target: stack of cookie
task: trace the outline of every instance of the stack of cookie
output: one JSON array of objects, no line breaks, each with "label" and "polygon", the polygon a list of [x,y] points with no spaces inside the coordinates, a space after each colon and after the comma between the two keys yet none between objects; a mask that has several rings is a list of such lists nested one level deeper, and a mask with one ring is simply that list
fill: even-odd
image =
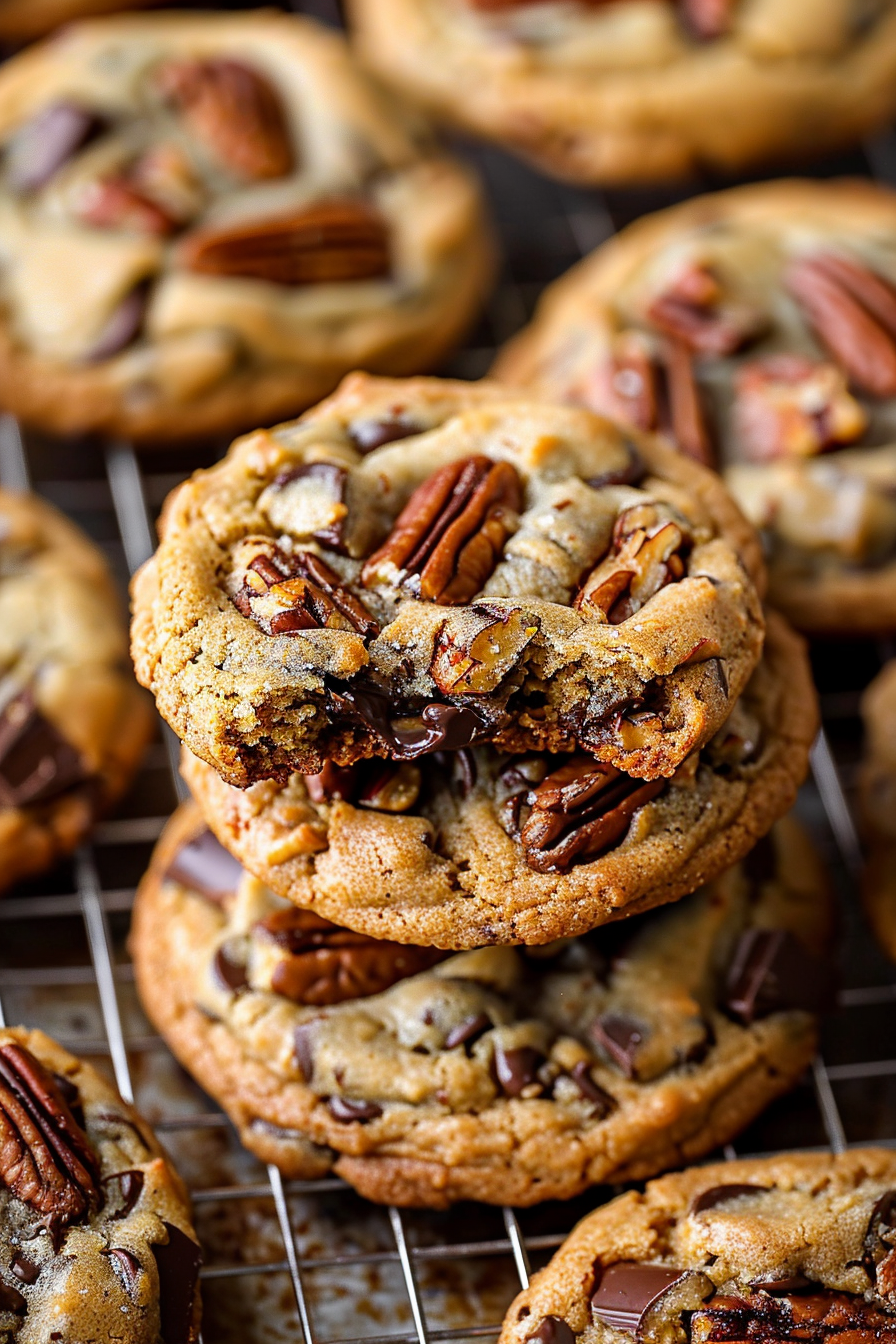
[{"label": "stack of cookie", "polygon": [[145,1007],[177,1055],[230,1112],[247,1146],[292,1176],[335,1169],[372,1198],[434,1206],[465,1197],[522,1203],[574,1194],[593,1181],[644,1176],[724,1142],[798,1077],[814,1052],[815,1016],[825,999],[829,901],[819,865],[787,812],[805,772],[817,714],[803,643],[761,605],[763,570],[756,537],[714,474],[647,435],[624,431],[588,410],[529,401],[496,385],[354,377],[302,420],[240,439],[221,463],[183,483],[166,503],[159,550],[134,581],[133,651],[139,677],[185,745],[184,772],[195,799],[172,820],[137,899],[134,960]]}]

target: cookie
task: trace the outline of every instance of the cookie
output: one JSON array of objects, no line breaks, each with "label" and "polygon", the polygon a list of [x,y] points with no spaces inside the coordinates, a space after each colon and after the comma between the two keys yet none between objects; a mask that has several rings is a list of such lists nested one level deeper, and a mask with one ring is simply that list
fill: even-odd
[{"label": "cookie", "polygon": [[5,259],[0,342],[0,404],[25,420],[58,433],[99,431],[149,443],[193,439],[274,422],[313,404],[355,366],[399,374],[421,372],[442,357],[473,318],[490,280],[493,252],[478,183],[467,169],[437,149],[422,126],[392,105],[357,69],[341,36],[302,17],[265,12],[120,16],[85,22],[8,62],[0,73],[0,251]]},{"label": "cookie", "polygon": [[40,37],[65,23],[92,15],[127,9],[147,8],[159,0],[0,0],[0,42],[19,43]]},{"label": "cookie", "polygon": [[727,722],[705,748],[689,757],[670,781],[641,782],[583,755],[503,754],[492,748],[467,749],[411,763],[374,760],[346,769],[330,766],[313,778],[294,775],[283,785],[268,780],[243,790],[228,785],[206,764],[185,752],[182,771],[212,830],[249,870],[283,897],[364,934],[448,948],[467,948],[497,943],[541,944],[678,898],[739,860],[792,804],[808,767],[808,753],[817,725],[815,694],[802,641],[770,613],[764,659]]},{"label": "cookie", "polygon": [[681,177],[705,170],[733,174],[757,163],[816,155],[826,148],[847,144],[891,116],[896,104],[896,12],[889,2],[857,7],[846,0],[621,0],[546,0],[349,0],[357,48],[368,65],[395,88],[448,121],[519,152],[545,172],[581,184],[623,184]]},{"label": "cookie", "polygon": [[643,1192],[629,1191],[586,1217],[508,1311],[498,1344],[571,1344],[575,1339],[622,1344],[633,1336],[646,1341],[675,1339],[695,1344],[717,1340],[769,1339],[784,1344],[798,1340],[891,1341],[896,1333],[893,1233],[896,1214],[896,1154],[877,1148],[857,1148],[841,1154],[799,1153],[704,1166],[652,1181]]},{"label": "cookie", "polygon": [[763,625],[757,590],[764,580],[755,536],[714,476],[648,437],[630,436],[588,411],[525,401],[497,386],[425,379],[400,381],[354,375],[328,400],[298,421],[239,439],[222,462],[184,482],[165,503],[160,549],[135,580],[132,648],[138,676],[184,743],[235,785],[380,755],[403,760],[488,740],[510,749],[566,750],[578,744],[611,765],[648,780],[668,775],[722,726],[760,656]]},{"label": "cookie", "polygon": [[896,629],[896,195],[868,183],[779,181],[701,197],[633,224],[549,289],[530,328],[506,347],[493,373],[506,382],[592,407],[643,427],[663,429],[687,454],[720,465],[732,494],[767,541],[770,600],[800,628],[813,632],[872,632]]},{"label": "cookie", "polygon": [[88,833],[95,819],[121,795],[130,783],[152,729],[152,704],[135,684],[127,656],[127,637],[119,596],[102,554],[68,519],[39,497],[0,491],[0,844],[0,888],[49,868],[58,857],[73,851]]},{"label": "cookie", "polygon": [[188,1344],[198,1340],[201,1308],[198,1280],[201,1253],[192,1228],[186,1189],[144,1120],[93,1067],[76,1058],[40,1031],[2,1027],[0,1037],[0,1318],[5,1338],[21,1340],[114,1340],[126,1344]]},{"label": "cookie", "polygon": [[868,850],[862,888],[866,913],[879,943],[892,960],[896,960],[896,661],[890,661],[865,691],[862,704],[866,743],[860,778],[860,806],[868,844]]},{"label": "cookie", "polygon": [[497,947],[450,955],[361,937],[286,903],[239,869],[187,805],[170,822],[137,895],[132,937],[135,972],[144,1008],[179,1060],[229,1113],[247,1147],[291,1177],[314,1177],[332,1169],[372,1200],[440,1207],[460,1198],[521,1205],[575,1194],[594,1182],[643,1177],[723,1143],[795,1081],[814,1053],[815,1015],[829,993],[825,948],[832,911],[818,858],[794,821],[782,822],[746,863],[671,908],[533,952]]}]

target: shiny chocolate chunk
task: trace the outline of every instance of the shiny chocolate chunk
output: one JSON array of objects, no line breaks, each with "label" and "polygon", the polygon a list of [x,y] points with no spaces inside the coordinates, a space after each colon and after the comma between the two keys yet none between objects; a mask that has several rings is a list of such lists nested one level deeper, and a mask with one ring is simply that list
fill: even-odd
[{"label": "shiny chocolate chunk", "polygon": [[327,1099],[327,1106],[334,1119],[343,1123],[359,1122],[363,1123],[377,1118],[382,1115],[382,1108],[375,1103],[349,1099],[337,1096],[333,1096]]},{"label": "shiny chocolate chunk", "polygon": [[137,1287],[141,1268],[138,1258],[130,1251],[124,1248],[108,1248],[101,1252],[113,1260],[121,1276],[125,1287],[129,1294],[133,1296]]},{"label": "shiny chocolate chunk", "polygon": [[13,190],[24,193],[39,190],[101,129],[102,123],[94,113],[72,102],[61,100],[48,106],[19,132],[8,155],[7,179]]},{"label": "shiny chocolate chunk", "polygon": [[348,435],[358,452],[366,454],[388,443],[400,440],[422,432],[421,427],[414,424],[400,415],[375,419],[358,420],[348,426]]},{"label": "shiny chocolate chunk", "polygon": [[575,1344],[575,1335],[570,1326],[561,1318],[550,1315],[544,1318],[536,1329],[526,1337],[526,1344],[537,1341],[537,1344]]},{"label": "shiny chocolate chunk", "polygon": [[583,1098],[594,1103],[591,1113],[591,1118],[602,1118],[616,1108],[616,1100],[595,1082],[591,1074],[589,1065],[584,1061],[579,1061],[572,1070],[571,1076]]},{"label": "shiny chocolate chunk", "polygon": [[10,1269],[14,1276],[22,1282],[29,1285],[36,1281],[40,1273],[40,1266],[21,1253],[17,1251],[13,1254],[10,1264]]},{"label": "shiny chocolate chunk", "polygon": [[236,993],[247,987],[248,981],[245,964],[233,958],[225,947],[221,947],[216,951],[212,964],[212,972],[214,980],[225,992]]},{"label": "shiny chocolate chunk", "polygon": [[820,1012],[830,1005],[833,995],[832,971],[826,960],[809,953],[790,931],[753,928],[745,932],[737,944],[726,982],[723,1005],[737,1020],[746,1025],[775,1012],[800,1009],[809,1012]]},{"label": "shiny chocolate chunk", "polygon": [[161,1336],[166,1344],[187,1344],[190,1338],[199,1269],[202,1259],[200,1247],[174,1224],[162,1222],[169,1238],[166,1244],[156,1244],[152,1247],[158,1271]]},{"label": "shiny chocolate chunk", "polygon": [[600,1016],[591,1027],[591,1035],[595,1041],[628,1078],[634,1078],[637,1052],[647,1033],[647,1028],[627,1015],[610,1013]]},{"label": "shiny chocolate chunk", "polygon": [[166,879],[175,881],[200,894],[213,903],[218,904],[237,890],[243,871],[239,863],[218,841],[211,831],[205,829],[184,844],[171,861],[165,875]]},{"label": "shiny chocolate chunk", "polygon": [[346,690],[331,694],[327,712],[333,721],[347,720],[361,724],[376,735],[389,755],[396,760],[412,760],[421,755],[438,751],[455,751],[469,746],[486,732],[489,726],[483,716],[475,710],[436,703],[428,705],[417,715],[397,713],[389,695],[380,687],[354,685]]},{"label": "shiny chocolate chunk", "polygon": [[124,296],[113,310],[85,358],[87,363],[97,363],[113,357],[129,346],[138,336],[142,328],[148,304],[149,292],[148,284],[141,283]]},{"label": "shiny chocolate chunk", "polygon": [[0,1312],[9,1312],[15,1314],[24,1314],[27,1310],[27,1302],[24,1296],[12,1286],[0,1281]]},{"label": "shiny chocolate chunk", "polygon": [[120,1220],[128,1216],[136,1205],[142,1192],[145,1178],[143,1171],[133,1169],[117,1173],[105,1180],[104,1185],[108,1209],[111,1204],[110,1221]]},{"label": "shiny chocolate chunk", "polygon": [[445,1049],[451,1049],[464,1044],[472,1043],[493,1027],[491,1020],[484,1012],[469,1017],[451,1029],[445,1039]]},{"label": "shiny chocolate chunk", "polygon": [[537,1075],[538,1070],[545,1061],[544,1055],[539,1051],[531,1047],[506,1048],[499,1043],[495,1046],[494,1063],[497,1080],[505,1094],[512,1097],[519,1096],[525,1088],[538,1081]]},{"label": "shiny chocolate chunk", "polygon": [[605,1270],[590,1303],[594,1316],[606,1325],[616,1329],[632,1332],[636,1331],[647,1308],[672,1286],[682,1280],[687,1271],[664,1266],[631,1262],[621,1262],[610,1266]]},{"label": "shiny chocolate chunk", "polygon": [[0,806],[17,807],[45,802],[86,781],[88,777],[81,755],[39,711],[31,691],[25,690],[8,701],[0,712]]},{"label": "shiny chocolate chunk", "polygon": [[768,1187],[745,1183],[734,1183],[711,1187],[694,1198],[689,1211],[692,1215],[716,1208],[719,1204],[745,1196],[767,1191]]},{"label": "shiny chocolate chunk", "polygon": [[301,1023],[295,1028],[293,1038],[293,1057],[303,1079],[307,1083],[311,1081],[313,1074],[313,1064],[312,1043],[315,1026],[317,1018],[310,1021]]}]

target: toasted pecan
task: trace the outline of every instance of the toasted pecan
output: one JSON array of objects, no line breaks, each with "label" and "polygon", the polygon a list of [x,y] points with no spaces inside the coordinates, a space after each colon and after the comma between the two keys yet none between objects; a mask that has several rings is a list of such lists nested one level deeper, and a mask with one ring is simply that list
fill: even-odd
[{"label": "toasted pecan", "polygon": [[249,617],[269,636],[295,635],[304,630],[318,628],[337,628],[354,630],[365,637],[371,637],[378,633],[377,623],[360,601],[344,586],[340,578],[321,558],[311,551],[301,551],[290,555],[271,543],[246,564],[241,585],[233,594],[233,602],[242,615]]},{"label": "toasted pecan", "polygon": [[[791,265],[786,276],[787,288],[797,301],[818,338],[858,387],[876,397],[896,397],[896,334],[890,331],[890,298],[896,299],[882,280],[852,263],[825,254],[800,258]],[[881,319],[880,314],[886,315],[886,325]]]}]

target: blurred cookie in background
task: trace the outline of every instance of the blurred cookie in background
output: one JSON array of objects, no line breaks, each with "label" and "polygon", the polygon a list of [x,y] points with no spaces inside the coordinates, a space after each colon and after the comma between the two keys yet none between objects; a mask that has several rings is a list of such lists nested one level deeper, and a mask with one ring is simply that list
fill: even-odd
[{"label": "blurred cookie in background", "polygon": [[151,702],[137,687],[128,661],[126,627],[120,598],[101,552],[72,522],[39,497],[0,492],[0,887],[49,868],[59,856],[70,853],[87,836],[95,820],[125,791],[137,767],[154,723]]},{"label": "blurred cookie in background", "polygon": [[763,163],[804,158],[853,141],[891,116],[896,106],[896,10],[890,1],[859,6],[848,0],[446,0],[348,0],[358,51],[368,65],[396,88],[446,120],[522,154],[547,173],[579,184],[626,184],[685,177],[704,170],[732,174]]},{"label": "blurred cookie in background", "polygon": [[132,9],[151,8],[162,0],[0,0],[0,43],[14,45],[42,36],[63,25],[78,19]]},{"label": "blurred cookie in background", "polygon": [[862,820],[868,847],[863,892],[866,913],[879,943],[888,956],[896,961],[896,661],[890,661],[870,685],[863,696],[862,709],[865,731],[865,756],[860,777],[860,796]]},{"label": "blurred cookie in background", "polygon": [[871,633],[896,629],[896,194],[857,180],[822,182],[784,180],[700,197],[634,223],[547,289],[531,324],[500,353],[492,375],[509,383],[598,409],[636,427],[661,431],[688,455],[719,468],[738,503],[763,536],[769,570],[769,601],[806,632]]},{"label": "blurred cookie in background", "polygon": [[99,431],[145,442],[187,440],[275,422],[329,393],[344,373],[360,365],[392,374],[417,372],[436,363],[467,327],[489,287],[493,254],[478,184],[467,169],[438,150],[421,124],[404,114],[357,70],[342,37],[304,18],[267,12],[132,15],[85,22],[12,59],[0,71],[0,404],[29,423],[57,432]]}]

